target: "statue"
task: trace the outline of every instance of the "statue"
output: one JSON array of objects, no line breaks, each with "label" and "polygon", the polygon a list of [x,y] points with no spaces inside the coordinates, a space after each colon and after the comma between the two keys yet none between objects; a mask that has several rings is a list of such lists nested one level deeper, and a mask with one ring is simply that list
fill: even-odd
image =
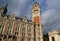
[{"label": "statue", "polygon": [[6,14],[7,12],[7,4],[3,4],[5,5],[1,8],[0,9],[0,14]]}]

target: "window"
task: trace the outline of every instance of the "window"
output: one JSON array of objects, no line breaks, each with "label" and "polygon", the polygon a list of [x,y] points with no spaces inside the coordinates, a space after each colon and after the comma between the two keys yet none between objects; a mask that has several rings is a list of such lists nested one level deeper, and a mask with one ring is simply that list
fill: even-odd
[{"label": "window", "polygon": [[15,30],[18,32],[19,32],[19,24],[20,23],[16,22]]},{"label": "window", "polygon": [[24,23],[22,26],[22,33],[25,33],[26,25]]},{"label": "window", "polygon": [[15,30],[16,30],[17,33],[19,30],[19,28],[17,26]]},{"label": "window", "polygon": [[28,41],[31,41],[31,25],[28,25],[28,38],[29,36]]},{"label": "window", "polygon": [[31,41],[31,38],[28,38],[28,41]]},{"label": "window", "polygon": [[25,37],[25,33],[22,33],[22,37]]},{"label": "window", "polygon": [[22,33],[22,41],[24,41],[25,37],[25,33]]},{"label": "window", "polygon": [[1,26],[0,24],[0,30],[1,28],[2,24]]},{"label": "window", "polygon": [[40,41],[40,38],[38,36],[38,41]]},{"label": "window", "polygon": [[8,29],[10,32],[12,28],[12,26],[9,26]]},{"label": "window", "polygon": [[0,33],[2,34],[5,22],[5,20],[0,20]]},{"label": "window", "polygon": [[13,22],[9,22],[7,34],[10,35],[11,33],[12,28],[13,24]]},{"label": "window", "polygon": [[15,32],[16,37],[18,34],[18,32]]},{"label": "window", "polygon": [[31,33],[28,33],[28,37],[31,38]]},{"label": "window", "polygon": [[3,29],[3,25],[0,25],[0,34],[2,34]]},{"label": "window", "polygon": [[7,31],[7,34],[10,35],[11,35],[11,31]]},{"label": "window", "polygon": [[5,25],[0,25],[0,30],[3,30],[4,26]]},{"label": "window", "polygon": [[15,23],[18,28],[19,26],[19,22],[17,22]]},{"label": "window", "polygon": [[38,35],[38,28],[39,30],[37,23],[35,27],[35,31]]},{"label": "window", "polygon": [[17,38],[15,38],[14,41],[17,41]]},{"label": "window", "polygon": [[28,25],[28,30],[29,34],[31,31],[31,27],[32,26]]},{"label": "window", "polygon": [[24,23],[22,26],[22,41],[24,41],[25,37],[25,33],[26,25]]},{"label": "window", "polygon": [[52,41],[55,41],[54,37],[52,37]]},{"label": "window", "polygon": [[13,24],[13,22],[9,22],[9,25],[12,26]]},{"label": "window", "polygon": [[9,36],[11,33],[12,26],[11,28],[9,25],[7,33]]},{"label": "window", "polygon": [[24,38],[22,38],[22,41],[24,41]]},{"label": "window", "polygon": [[0,20],[0,24],[5,24],[6,20]]},{"label": "window", "polygon": [[15,35],[18,36],[19,30],[19,22],[16,22],[15,25]]}]

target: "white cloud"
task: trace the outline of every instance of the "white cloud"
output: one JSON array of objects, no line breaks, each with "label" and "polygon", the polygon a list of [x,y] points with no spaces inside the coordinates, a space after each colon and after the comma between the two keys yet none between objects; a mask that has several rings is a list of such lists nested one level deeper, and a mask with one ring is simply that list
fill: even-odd
[{"label": "white cloud", "polygon": [[32,20],[32,8],[33,2],[28,8],[26,12],[27,12],[27,15],[26,15],[29,20]]},{"label": "white cloud", "polygon": [[46,10],[44,13],[43,12],[41,16],[42,18],[43,30],[45,33],[52,30],[59,29],[60,29],[60,25],[59,27],[60,23],[60,9],[59,11],[60,7],[60,0],[46,0],[47,9]]},{"label": "white cloud", "polygon": [[26,4],[29,0],[11,0],[11,2],[18,5],[22,4]]},{"label": "white cloud", "polygon": [[60,0],[47,0],[46,3],[48,7],[47,8],[47,9],[56,8],[60,8]]},{"label": "white cloud", "polygon": [[[25,14],[25,12],[21,10],[25,9],[26,6],[30,0],[11,0],[12,6],[11,10],[12,9],[11,11],[15,13],[16,16],[20,16],[24,14],[21,14],[24,12]],[[27,9],[25,10],[28,11]],[[28,8],[30,7],[26,7]]]}]

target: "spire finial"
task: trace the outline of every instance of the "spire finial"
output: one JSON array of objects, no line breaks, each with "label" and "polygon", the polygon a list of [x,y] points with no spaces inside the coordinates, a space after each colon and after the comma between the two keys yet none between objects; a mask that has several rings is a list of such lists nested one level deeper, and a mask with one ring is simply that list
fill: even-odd
[{"label": "spire finial", "polygon": [[35,0],[34,4],[38,4],[37,0]]}]

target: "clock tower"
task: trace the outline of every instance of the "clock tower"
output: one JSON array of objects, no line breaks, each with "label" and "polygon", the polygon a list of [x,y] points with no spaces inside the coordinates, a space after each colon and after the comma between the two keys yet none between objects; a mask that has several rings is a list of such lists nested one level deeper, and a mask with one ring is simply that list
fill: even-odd
[{"label": "clock tower", "polygon": [[[36,41],[38,41],[37,37],[38,35],[39,41],[43,41],[42,29],[41,23],[41,19],[40,12],[41,14],[40,9],[40,7],[38,3],[36,1],[33,5],[32,10],[32,21],[36,23],[37,25],[38,23],[38,28],[37,26],[38,29],[39,30],[34,32],[39,34],[37,35],[36,33]],[[35,28],[35,30],[36,30],[36,29]]]},{"label": "clock tower", "polygon": [[36,2],[35,2],[32,9],[32,21],[40,25],[40,8],[38,3]]}]

